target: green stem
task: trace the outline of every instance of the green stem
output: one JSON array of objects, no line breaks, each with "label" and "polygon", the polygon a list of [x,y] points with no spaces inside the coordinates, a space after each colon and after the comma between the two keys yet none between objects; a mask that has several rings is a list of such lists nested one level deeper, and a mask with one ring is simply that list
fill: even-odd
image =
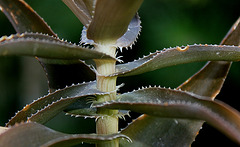
[{"label": "green stem", "polygon": [[[98,74],[97,75],[97,88],[101,91],[105,92],[109,92],[111,93],[107,95],[99,96],[97,99],[98,102],[102,102],[106,101],[115,100],[116,98],[116,83],[117,77],[108,77],[109,74],[115,73],[115,69],[116,61],[114,60],[100,59],[96,59],[95,61]],[[98,113],[104,116],[104,117],[97,118],[96,127],[97,134],[109,134],[118,133],[118,120],[117,113],[118,115],[118,110],[114,110],[103,108],[98,108],[97,113]],[[111,46],[106,46],[102,45],[96,47],[96,50],[100,51],[115,57],[116,48]],[[100,147],[104,146],[105,147],[116,147],[120,146],[118,140],[115,140],[107,142],[98,144],[97,146]]]}]

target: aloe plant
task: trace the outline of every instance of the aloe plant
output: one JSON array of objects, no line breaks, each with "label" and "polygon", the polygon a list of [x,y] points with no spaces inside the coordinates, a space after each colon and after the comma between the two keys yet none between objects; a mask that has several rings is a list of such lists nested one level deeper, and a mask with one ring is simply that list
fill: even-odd
[{"label": "aloe plant", "polygon": [[[240,17],[235,23],[220,45],[195,44],[164,49],[125,64],[116,55],[116,51],[131,47],[135,42],[141,29],[139,16],[137,12],[144,0],[63,0],[84,26],[82,32],[81,43],[77,45],[60,39],[31,7],[22,0],[0,0],[0,9],[11,22],[17,33],[10,36],[3,36],[0,40],[0,56],[7,56],[18,55],[36,57],[43,67],[48,79],[49,87],[49,94],[38,99],[27,105],[15,114],[5,126],[0,128],[0,141],[3,146],[70,146],[79,144],[83,142],[96,144],[98,146],[190,146],[204,121],[216,128],[237,143],[240,144],[240,113],[236,110],[223,102],[214,99],[220,91],[227,75],[232,61],[240,61]],[[144,87],[125,93],[116,93],[123,85],[116,85],[116,79],[137,75],[170,66],[198,61],[209,61],[202,69],[177,88],[172,89],[155,86]],[[96,120],[96,134],[65,134],[48,128],[43,125],[61,112],[77,117],[84,117]],[[118,127],[119,118],[123,118],[130,111],[144,113],[124,129],[120,131]],[[72,73],[70,77],[68,72]]]}]

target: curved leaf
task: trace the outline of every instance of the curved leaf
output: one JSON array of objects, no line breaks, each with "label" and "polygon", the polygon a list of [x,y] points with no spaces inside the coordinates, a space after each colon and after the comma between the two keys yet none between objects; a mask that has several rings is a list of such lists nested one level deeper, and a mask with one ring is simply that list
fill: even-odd
[{"label": "curved leaf", "polygon": [[45,58],[64,59],[88,59],[103,58],[114,59],[114,58],[102,53],[83,47],[63,41],[51,36],[41,34],[27,33],[23,33],[25,34],[20,34],[12,35],[8,37],[5,36],[0,39],[0,56],[15,55],[36,56]]},{"label": "curved leaf", "polygon": [[221,44],[230,45],[240,45],[240,36],[239,38],[240,34],[240,16],[235,23],[233,25],[222,41]]},{"label": "curved leaf", "polygon": [[22,0],[0,0],[0,6],[2,11],[7,17],[10,21],[15,29],[18,33],[31,32],[38,32],[45,33],[51,35],[57,36],[51,29],[43,20],[27,3]]},{"label": "curved leaf", "polygon": [[53,130],[42,125],[35,123],[23,123],[14,126],[9,129],[5,133],[1,134],[0,133],[0,138],[1,146],[14,147],[18,146],[19,147],[27,147],[25,146],[37,147],[42,146],[40,147],[55,146],[71,146],[83,143],[83,142],[90,143],[97,143],[122,138],[129,140],[130,139],[126,136],[122,134],[103,135],[89,134],[66,134],[59,132]]},{"label": "curved leaf", "polygon": [[[176,119],[162,118],[150,116],[145,114],[137,119],[121,132],[126,135],[130,137],[133,141],[131,144],[127,142],[121,140],[120,145],[125,147],[128,146],[159,146],[164,145],[169,147],[182,146],[189,146],[194,140],[203,123],[203,121],[190,120]],[[201,95],[211,97],[213,100],[219,92],[223,84],[226,77],[231,64],[231,62],[223,61],[213,61],[207,63],[200,71],[190,78],[180,86],[177,88],[185,90]],[[230,30],[226,36],[220,44],[239,45],[239,41],[240,25],[239,26],[240,18],[239,18]]]},{"label": "curved leaf", "polygon": [[[135,147],[144,146],[166,146],[170,147],[181,146],[190,146],[193,141],[194,141],[196,136],[201,128],[204,121],[195,120],[175,119],[155,117],[144,114],[144,115],[140,117],[131,123],[128,127],[120,132],[130,137],[133,141],[133,143],[129,143],[125,141],[121,140],[120,144],[125,147],[128,146],[137,146]],[[196,74],[185,82],[183,85],[178,87],[180,89],[192,92],[201,95],[205,96],[209,96],[209,99],[213,99],[219,92],[224,82],[231,64],[229,62],[221,61],[213,61],[215,62],[210,62],[202,69]]]},{"label": "curved leaf", "polygon": [[[124,48],[131,47],[134,43],[136,40],[141,30],[141,26],[140,24],[141,22],[139,17],[138,14],[136,14],[131,21],[126,32],[123,36],[118,39],[115,45],[115,46],[120,48],[120,50],[121,52],[123,47]],[[81,43],[84,44],[89,44],[94,45],[95,43],[94,41],[87,38],[87,29],[84,25],[81,36]]]},{"label": "curved leaf", "polygon": [[[64,111],[66,114],[66,115],[70,115],[76,117],[93,118],[97,118],[102,117],[107,115],[97,113],[97,108],[93,108],[91,107],[91,103],[89,103],[93,100],[89,99],[92,97],[88,97],[85,99],[79,99],[75,102],[66,108]],[[122,118],[126,115],[129,115],[129,111],[124,110],[120,110],[116,116]]]},{"label": "curved leaf", "polygon": [[[177,88],[184,90],[191,92],[192,92],[199,95],[211,97],[213,99],[215,98],[220,91],[221,88],[225,80],[232,62],[220,61],[216,61],[214,62],[209,62],[198,72],[181,85]],[[222,41],[221,44],[228,45],[236,45],[236,46],[240,45],[240,16],[237,21],[236,21]]]},{"label": "curved leaf", "polygon": [[96,1],[94,0],[63,0],[63,1],[72,11],[81,22],[84,26],[90,25],[88,24],[91,22],[92,18],[92,14],[94,11]]},{"label": "curved leaf", "polygon": [[[105,114],[101,114],[96,111],[98,111],[97,108],[95,108],[91,107],[92,103],[92,102],[96,101],[97,98],[94,96],[90,96],[85,99],[79,99],[75,102],[68,106],[64,111],[67,114],[65,115],[70,115],[74,117],[94,118],[100,118],[98,117],[108,116]],[[125,115],[129,115],[129,111],[123,110],[119,110],[117,114],[113,114],[117,117],[125,119],[124,118]],[[111,92],[106,93],[108,92],[103,93],[102,91],[102,94],[111,94]],[[118,89],[123,85],[120,85],[115,88]],[[117,90],[112,91],[113,92]]]},{"label": "curved leaf", "polygon": [[210,98],[200,96],[195,94],[181,91],[161,88],[153,87],[155,88],[149,88],[143,89],[120,95],[116,101],[110,101],[103,103],[98,104],[94,104],[95,107],[101,107],[114,109],[118,109],[131,110],[137,112],[143,113],[154,116],[169,118],[181,118],[192,119],[205,120],[214,127],[221,131],[235,141],[240,144],[240,113],[234,109],[227,105],[219,101],[212,101],[208,99]]},{"label": "curved leaf", "polygon": [[116,68],[117,73],[116,73],[110,76],[130,76],[139,74],[151,71],[165,67],[170,66],[187,63],[202,61],[234,61],[238,61],[240,58],[240,47],[238,46],[213,45],[189,45],[185,47],[177,47],[173,48],[165,49],[161,51],[158,51],[138,60],[136,60],[132,62],[117,65]]},{"label": "curved leaf", "polygon": [[[120,1],[116,0],[112,1],[97,1],[93,0],[89,1],[83,0],[62,0],[73,12],[79,19],[83,23],[84,27],[82,32],[82,36],[81,43],[91,44],[95,44],[93,40],[96,42],[99,42],[96,40],[105,40],[109,41],[118,39],[116,45],[121,48],[123,47],[127,47],[131,46],[136,39],[140,31],[140,20],[138,16],[133,17],[136,12],[141,5],[142,1]],[[112,9],[113,5],[116,9]]]},{"label": "curved leaf", "polygon": [[127,30],[129,24],[132,19],[138,10],[143,1],[143,0],[110,0],[112,1],[106,0],[97,0],[93,19],[88,27],[87,34],[87,38],[93,40],[97,43],[102,42],[108,42],[112,43],[116,42],[116,40],[123,36]]},{"label": "curved leaf", "polygon": [[87,143],[94,144],[110,141],[117,139],[123,139],[129,142],[132,140],[125,135],[119,133],[117,134],[106,135],[92,134],[80,134],[70,135],[58,138],[52,141],[50,141],[42,146],[43,147],[60,147],[71,146],[79,144]]},{"label": "curved leaf", "polygon": [[75,102],[79,99],[89,96],[96,95],[105,94],[105,93],[98,91],[96,87],[96,82],[94,81],[95,82],[90,82],[71,86],[57,91],[39,99],[28,105],[27,105],[20,111],[10,120],[6,126],[14,125],[15,123],[19,123],[23,121],[34,121],[40,123],[44,123],[51,119],[52,118],[60,112],[65,109],[70,105]]},{"label": "curved leaf", "polygon": [[120,48],[121,52],[122,50],[122,48],[125,48],[130,47],[131,48],[140,33],[141,29],[141,25],[140,25],[141,23],[140,18],[137,13],[131,21],[125,34],[117,40],[116,45],[116,46]]},{"label": "curved leaf", "polygon": [[129,126],[121,131],[121,133],[126,135],[130,137],[132,141],[132,143],[130,143],[124,140],[120,140],[120,146],[123,147],[146,147],[159,146],[174,147],[178,146],[185,147],[190,146],[196,135],[195,132],[197,132],[202,127],[196,128],[198,127],[190,127],[193,122],[197,123],[202,124],[202,121],[196,120],[190,120],[188,121],[184,119],[174,119],[151,116],[144,114],[137,119],[132,122]]},{"label": "curved leaf", "polygon": [[190,78],[184,83],[177,88],[182,90],[190,92],[203,96],[207,96],[213,100],[218,94],[219,93],[226,78],[231,64],[230,62],[222,61],[216,61],[214,62],[210,62],[205,65],[202,69]]},{"label": "curved leaf", "polygon": [[[95,74],[90,68],[80,61],[61,60],[41,59],[37,58],[43,67],[46,73],[50,90],[50,92],[52,92],[56,89],[63,88],[67,85],[71,85],[73,83],[78,84],[76,83],[80,83],[84,81],[91,81],[95,80]],[[32,8],[23,1],[17,0],[0,0],[0,5],[4,13],[11,22],[15,29],[18,33],[31,32],[40,32],[55,36],[56,37],[57,36],[43,20]]]}]

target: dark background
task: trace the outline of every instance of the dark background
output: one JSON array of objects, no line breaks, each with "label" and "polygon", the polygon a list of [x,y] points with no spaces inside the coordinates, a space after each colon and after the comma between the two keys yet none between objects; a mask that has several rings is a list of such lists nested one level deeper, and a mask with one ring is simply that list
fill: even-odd
[{"label": "dark background", "polygon": [[[184,45],[197,43],[208,44],[219,44],[232,25],[240,15],[240,0],[180,0],[145,0],[139,11],[143,27],[137,43],[131,50],[125,50],[119,54],[124,56],[122,59],[126,62],[133,60],[166,47]],[[22,109],[27,103],[31,103],[33,100],[48,93],[47,86],[47,81],[43,71],[40,65],[34,58],[28,57],[0,57],[0,125],[3,126],[17,111]],[[78,43],[80,39],[82,25],[69,9],[67,8],[61,0],[42,0],[40,1],[26,0],[51,27],[58,36],[67,40]],[[131,91],[141,86],[158,85],[174,88],[186,80],[203,66],[206,62],[200,62],[170,67],[136,76],[119,79],[119,84],[123,82],[126,83],[121,92]],[[60,114],[46,125],[56,130],[68,133],[95,133],[94,120],[85,120],[82,118],[73,118]],[[235,62],[232,66],[228,77],[221,92],[216,98],[223,101],[238,110],[240,110],[238,90],[240,86],[240,63]],[[220,145],[227,144],[227,146],[237,146],[233,142],[209,125],[204,124],[203,128],[192,145],[194,147],[201,146]],[[0,13],[0,36],[13,34],[15,32],[11,25],[2,13]],[[122,121],[122,128],[126,122]],[[88,129],[91,124],[91,130]]]}]

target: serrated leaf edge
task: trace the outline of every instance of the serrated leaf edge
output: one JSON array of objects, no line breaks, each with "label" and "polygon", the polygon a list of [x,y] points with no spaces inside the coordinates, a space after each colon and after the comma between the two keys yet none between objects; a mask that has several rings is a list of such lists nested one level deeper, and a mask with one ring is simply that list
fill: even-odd
[{"label": "serrated leaf edge", "polygon": [[[184,52],[188,50],[191,47],[200,47],[204,46],[209,47],[236,47],[240,48],[240,44],[239,46],[229,45],[225,45],[209,44],[192,44],[194,45],[189,45],[183,46],[185,45],[180,46],[165,48],[161,50],[156,50],[156,52],[152,53],[151,53],[148,55],[143,55],[143,57],[139,57],[138,59],[135,59],[132,61],[125,63],[125,65],[135,62],[143,60],[144,62],[141,63],[141,65],[135,67],[129,70],[123,71],[122,71],[117,68],[116,67],[117,72],[107,76],[110,76],[108,77],[117,76],[121,76],[127,73],[135,70],[143,66],[153,60],[155,57],[168,51],[176,50],[180,52]],[[117,66],[117,67],[122,65],[120,64],[118,65]],[[144,61],[145,60],[147,61]]]},{"label": "serrated leaf edge", "polygon": [[[143,87],[145,86],[141,87],[140,87],[136,90],[135,90],[128,92],[124,93],[123,95],[145,90],[150,89],[167,89],[171,91],[177,91],[183,93],[185,93],[195,98],[208,101],[214,101],[209,98],[210,97],[202,96],[198,95],[191,92],[185,91],[180,90],[182,89],[176,89],[178,88],[171,89],[170,87],[168,88],[163,87],[154,85],[155,86],[148,85],[150,86]],[[147,103],[156,104],[157,101],[157,105],[158,104],[162,104],[164,105],[173,104],[183,104],[192,105],[192,103],[186,102],[186,103],[183,101],[178,100],[174,101],[170,101],[167,103],[162,103],[161,100],[157,99],[156,100],[156,101],[148,101],[150,100],[135,102],[136,103]],[[101,107],[108,104],[118,102],[122,102],[121,99],[122,98],[116,98],[118,99],[114,100],[98,103],[99,102],[92,102],[94,103],[90,106],[93,108]],[[124,103],[128,103],[131,101],[124,101]]]},{"label": "serrated leaf edge", "polygon": [[[29,107],[29,105],[31,105],[42,99],[45,99],[43,98],[50,96],[48,95],[52,95],[60,91],[62,91],[68,88],[70,88],[75,86],[84,85],[92,83],[94,83],[97,81],[89,81],[91,82],[86,82],[75,84],[70,85],[72,86],[66,86],[66,87],[62,89],[58,89],[53,92],[39,98],[35,100],[33,100],[33,102],[24,106],[22,110],[16,112],[14,116],[9,119],[8,123],[6,123],[6,126],[10,126],[9,123],[14,117],[15,119],[16,114],[17,116],[19,112],[25,111],[23,110]],[[61,98],[55,101],[52,101],[51,105],[50,103],[49,103],[41,108],[40,110],[34,110],[36,111],[30,114],[32,116],[28,116],[28,119],[26,121],[28,120],[34,115],[44,110],[48,107],[55,103],[57,101],[62,100],[67,98],[69,97],[61,97]],[[105,92],[106,93],[102,93],[100,92],[97,94],[101,95],[101,94],[105,95],[103,94],[109,94]]]}]

